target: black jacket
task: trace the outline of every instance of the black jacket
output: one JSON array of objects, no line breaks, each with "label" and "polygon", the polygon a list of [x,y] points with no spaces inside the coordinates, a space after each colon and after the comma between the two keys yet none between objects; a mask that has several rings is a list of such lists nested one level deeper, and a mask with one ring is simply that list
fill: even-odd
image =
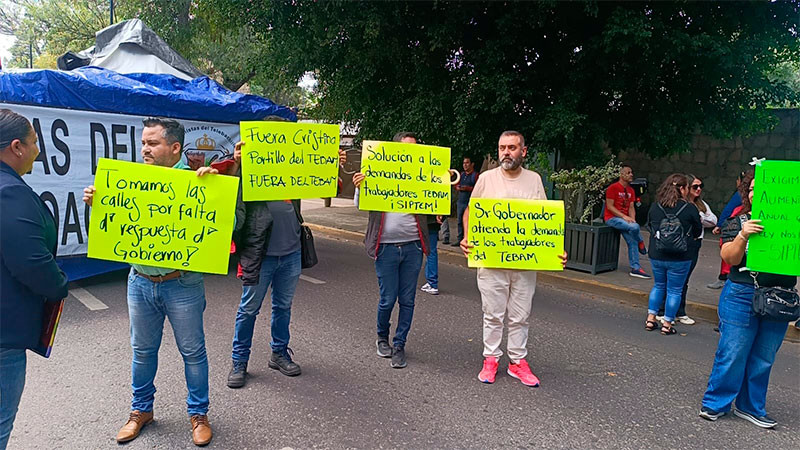
[{"label": "black jacket", "polygon": [[68,295],[68,279],[55,262],[58,237],[56,224],[50,211],[36,194],[9,165],[0,162],[0,348],[37,348],[43,320],[43,309],[46,301],[59,301]]},{"label": "black jacket", "polygon": [[[253,286],[258,284],[261,265],[269,243],[273,221],[267,202],[263,201],[247,202],[242,201],[242,187],[240,178],[240,185],[236,209],[236,222],[233,237],[242,271],[242,277],[243,285]],[[302,217],[300,213],[300,200],[291,200],[299,220],[302,224]]]}]

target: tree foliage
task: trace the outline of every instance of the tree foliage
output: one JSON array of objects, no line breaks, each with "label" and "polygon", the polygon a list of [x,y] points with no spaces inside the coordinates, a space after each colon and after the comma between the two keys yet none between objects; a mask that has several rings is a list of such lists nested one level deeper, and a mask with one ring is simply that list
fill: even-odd
[{"label": "tree foliage", "polygon": [[594,1],[572,2],[376,2],[292,0],[209,0],[202,2],[232,27],[246,26],[268,32],[271,59],[288,78],[299,78],[306,70],[315,72],[319,101],[313,113],[317,118],[359,124],[361,136],[388,138],[399,130],[414,130],[427,142],[453,146],[455,156],[492,153],[501,130],[518,129],[525,134],[532,149],[558,153],[577,164],[605,159],[602,152],[637,148],[655,157],[686,150],[692,133],[698,130],[719,137],[751,133],[772,125],[768,104],[798,104],[800,94],[785,77],[772,76],[776,66],[800,59],[797,0],[776,2],[602,2]]}]

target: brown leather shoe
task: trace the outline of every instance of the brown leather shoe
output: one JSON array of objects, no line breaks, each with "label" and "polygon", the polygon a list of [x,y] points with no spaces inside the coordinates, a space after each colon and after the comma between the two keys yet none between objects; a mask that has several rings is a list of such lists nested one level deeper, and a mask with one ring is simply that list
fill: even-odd
[{"label": "brown leather shoe", "polygon": [[143,412],[135,410],[130,413],[129,418],[125,425],[120,429],[116,437],[116,442],[121,443],[131,441],[137,437],[143,427],[153,421],[153,412]]},{"label": "brown leather shoe", "polygon": [[212,432],[207,415],[195,415],[190,417],[190,420],[192,428],[192,435],[193,443],[198,446],[204,446],[211,442],[212,436]]}]

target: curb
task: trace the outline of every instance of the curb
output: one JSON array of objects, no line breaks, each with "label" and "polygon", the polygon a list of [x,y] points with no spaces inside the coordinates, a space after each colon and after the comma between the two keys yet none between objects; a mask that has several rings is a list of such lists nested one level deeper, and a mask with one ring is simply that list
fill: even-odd
[{"label": "curb", "polygon": [[[540,272],[538,276],[540,282],[556,287],[583,292],[620,300],[625,300],[638,305],[648,306],[649,292],[641,291],[598,281],[572,278],[560,272]],[[312,229],[331,236],[353,241],[362,242],[364,238],[364,233],[309,223],[304,223]],[[693,317],[714,324],[718,323],[717,306],[687,301],[687,309],[691,310]],[[439,249],[439,257],[452,264],[463,265],[464,257],[460,252],[447,249]],[[791,342],[800,342],[800,330],[790,325],[783,340]]]}]

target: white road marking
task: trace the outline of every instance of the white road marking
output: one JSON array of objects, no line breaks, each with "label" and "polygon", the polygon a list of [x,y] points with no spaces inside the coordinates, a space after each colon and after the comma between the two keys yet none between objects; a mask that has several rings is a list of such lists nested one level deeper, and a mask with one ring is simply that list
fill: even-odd
[{"label": "white road marking", "polygon": [[108,309],[108,306],[101,301],[92,294],[86,290],[82,288],[74,288],[69,291],[73,296],[86,306],[90,311]]},{"label": "white road marking", "polygon": [[300,275],[300,279],[301,279],[308,282],[319,285],[321,284],[325,284],[326,282],[315,278],[304,275]]}]

